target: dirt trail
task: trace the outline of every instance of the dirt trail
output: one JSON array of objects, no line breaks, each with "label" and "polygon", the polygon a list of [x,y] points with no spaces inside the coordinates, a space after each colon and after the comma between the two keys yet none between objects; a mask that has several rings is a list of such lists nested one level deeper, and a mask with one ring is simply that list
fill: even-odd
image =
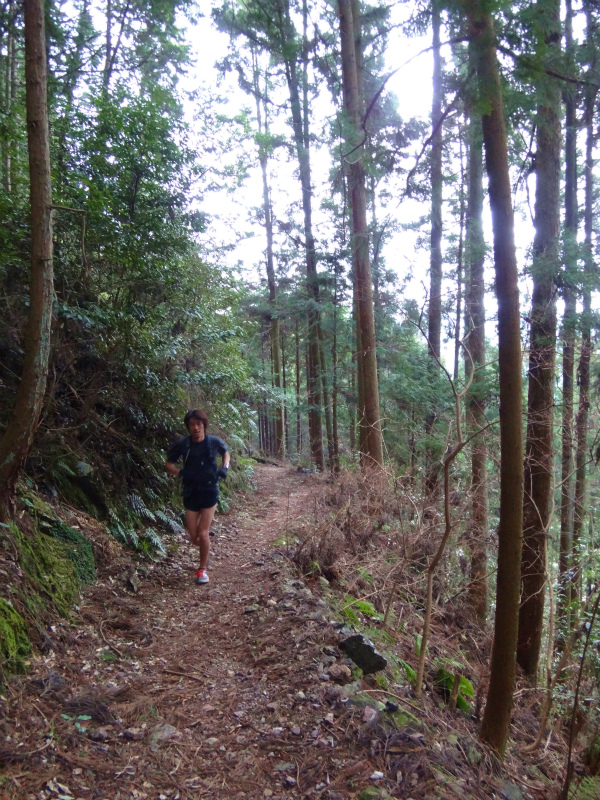
[{"label": "dirt trail", "polygon": [[5,747],[22,755],[7,767],[0,796],[15,798],[105,798],[109,800],[199,798],[274,798],[322,797],[336,800],[350,796],[348,780],[366,780],[379,763],[368,759],[346,730],[339,711],[332,715],[326,701],[332,690],[318,676],[339,654],[333,646],[336,635],[317,589],[311,594],[301,583],[294,584],[285,547],[281,542],[287,528],[300,534],[310,522],[315,495],[322,492],[321,479],[276,466],[262,466],[256,472],[257,490],[237,512],[215,518],[208,586],[193,584],[197,553],[181,538],[178,550],[142,574],[137,594],[135,578],[127,592],[125,575],[111,575],[90,590],[82,602],[77,626],[58,625],[55,634],[60,647],[35,662],[30,674],[12,682],[3,709]]}]

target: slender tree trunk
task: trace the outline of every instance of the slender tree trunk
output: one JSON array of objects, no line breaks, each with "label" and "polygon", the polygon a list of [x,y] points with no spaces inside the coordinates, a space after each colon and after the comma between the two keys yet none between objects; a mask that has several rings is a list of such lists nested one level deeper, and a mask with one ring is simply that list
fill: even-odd
[{"label": "slender tree trunk", "polygon": [[522,534],[522,516],[523,470],[521,421],[522,405],[521,351],[518,276],[514,238],[514,223],[502,91],[498,66],[492,17],[482,0],[463,0],[472,39],[480,94],[485,110],[482,120],[493,230],[499,341],[500,419],[501,466],[500,471],[500,516],[498,530],[498,560],[495,621],[489,688],[481,731],[481,738],[503,756],[508,738],[515,680]]},{"label": "slender tree trunk", "polygon": [[[522,573],[522,584],[517,661],[532,682],[536,679],[542,636],[546,578],[547,540],[553,490],[553,420],[556,331],[556,277],[559,271],[560,195],[561,167],[560,87],[557,79],[548,76],[539,79],[538,100],[536,170],[535,231],[533,247],[533,285],[530,338],[527,428],[524,486]],[[540,0],[537,5],[541,18],[547,20],[545,32],[549,55],[548,65],[552,66],[560,51],[560,0]]]},{"label": "slender tree trunk", "polygon": [[103,87],[106,92],[108,89],[110,79],[112,58],[112,27],[113,21],[112,4],[112,0],[106,0],[106,27],[105,50],[105,59],[103,71]]},{"label": "slender tree trunk", "polygon": [[319,350],[322,398],[322,406],[325,418],[328,453],[328,467],[333,470],[334,454],[334,443],[332,413],[328,381],[328,374],[325,351],[325,339],[322,325],[319,322]]},{"label": "slender tree trunk", "polygon": [[[266,268],[269,298],[270,316],[270,342],[273,382],[279,395],[275,411],[275,453],[277,457],[283,458],[285,453],[284,424],[284,412],[281,400],[282,388],[280,336],[278,311],[276,305],[276,298],[277,290],[275,277],[273,251],[273,226],[268,177],[268,153],[262,148],[258,155],[261,167],[263,190],[263,211],[267,245],[266,252]],[[253,76],[258,128],[260,133],[268,134],[268,123],[265,94],[261,94],[259,82],[259,69],[255,53],[253,51]],[[264,113],[264,125],[261,110],[261,95],[265,104]]]},{"label": "slender tree trunk", "polygon": [[383,445],[381,429],[372,290],[369,256],[369,244],[366,203],[365,172],[362,157],[362,147],[356,148],[361,140],[359,83],[356,56],[352,0],[338,0],[342,56],[342,67],[345,109],[351,129],[346,138],[347,145],[354,150],[348,168],[348,172],[353,225],[353,245],[356,292],[357,322],[360,333],[360,349],[357,354],[357,362],[362,365],[364,404],[365,449],[362,453],[365,465],[381,466],[383,462]]},{"label": "slender tree trunk", "polygon": [[[468,354],[465,358],[467,375],[474,369],[471,392],[467,405],[467,423],[470,436],[486,425],[486,384],[484,370],[486,355],[485,326],[485,286],[484,275],[485,243],[483,235],[483,145],[481,119],[471,109],[468,130],[469,143],[468,160],[468,206],[466,220],[466,266],[468,273],[467,283],[465,337]],[[481,624],[485,623],[487,612],[487,544],[489,529],[487,473],[487,448],[485,434],[481,432],[473,441],[471,453],[471,488],[473,513],[469,541],[470,559],[471,563],[469,593],[470,602],[476,617]]]},{"label": "slender tree trunk", "polygon": [[[439,370],[439,360],[441,356],[441,307],[442,285],[442,235],[443,171],[442,167],[443,145],[442,106],[443,98],[442,75],[442,59],[440,50],[441,8],[440,0],[432,0],[432,16],[433,92],[431,120],[432,124],[432,133],[430,155],[431,209],[430,255],[430,277],[428,315],[428,346],[432,357],[430,363],[432,375],[436,375]],[[432,435],[437,412],[432,408],[425,421],[425,433],[429,441],[426,450],[425,490],[429,494],[433,494],[438,490],[441,465],[439,452],[430,439]]]},{"label": "slender tree trunk", "polygon": [[299,457],[302,451],[301,428],[301,367],[300,350],[299,327],[298,321],[296,319],[295,332],[296,358],[295,368],[296,366],[296,451]]},{"label": "slender tree trunk", "polygon": [[[16,38],[13,34],[12,43],[12,49],[10,63],[10,105],[11,109],[15,107],[17,92],[17,53]],[[9,171],[10,188],[13,192],[17,186],[18,174],[18,164],[17,155],[19,148],[19,138],[14,138],[12,144],[12,151],[9,155]],[[16,11],[15,6],[11,4],[10,8],[11,22],[14,29]]]},{"label": "slender tree trunk", "polygon": [[[594,124],[594,112],[597,90],[589,87],[586,102],[585,114],[586,130],[585,192],[584,228],[585,240],[583,251],[584,259],[584,281],[581,344],[581,353],[578,370],[579,400],[576,422],[576,469],[570,586],[568,591],[573,607],[580,600],[581,566],[581,534],[586,514],[586,485],[587,465],[589,458],[587,442],[588,419],[590,404],[590,361],[592,349],[591,328],[591,290],[596,274],[593,233],[594,219],[594,159],[593,154],[595,141]],[[586,5],[588,39],[592,38],[593,19],[591,9]],[[572,618],[573,625],[578,617],[578,609],[574,607]]]},{"label": "slender tree trunk", "polygon": [[334,472],[338,473],[340,468],[339,455],[338,416],[338,315],[337,276],[337,269],[334,276],[333,313],[333,331],[332,354],[332,415],[333,437],[334,454],[332,467]]},{"label": "slender tree trunk", "polygon": [[283,401],[284,421],[284,430],[285,452],[290,453],[289,415],[288,413],[287,390],[286,357],[285,354],[285,337],[283,328],[280,328],[281,358],[283,389],[284,403]]},{"label": "slender tree trunk", "polygon": [[44,9],[42,0],[24,0],[25,31],[25,68],[27,125],[29,160],[31,231],[31,256],[30,303],[21,380],[12,416],[0,443],[0,520],[5,520],[12,514],[17,479],[30,447],[38,422],[46,385],[51,333],[53,285],[52,232],[52,204],[47,96],[46,46],[44,24]]},{"label": "slender tree trunk", "polygon": [[352,403],[349,410],[350,414],[349,439],[350,445],[350,449],[353,454],[356,452],[356,430],[358,403],[357,382],[356,351],[354,349],[351,356],[350,375],[350,394],[352,399]]},{"label": "slender tree trunk", "polygon": [[[440,49],[441,11],[440,0],[432,0],[432,25],[433,39],[432,43],[433,67],[432,134],[430,156],[431,208],[430,259],[430,284],[428,314],[428,330],[429,348],[432,354],[439,359],[441,354],[441,306],[442,284],[442,206],[443,174],[442,170],[443,134],[441,121],[443,96],[442,79],[442,59]],[[436,371],[438,362],[434,362]]]},{"label": "slender tree trunk", "polygon": [[457,288],[456,311],[456,318],[454,334],[454,363],[453,378],[455,382],[458,380],[459,374],[460,354],[462,307],[463,288],[464,256],[465,208],[465,175],[463,149],[463,136],[461,133],[460,138],[460,155],[461,173],[460,198],[459,237],[457,259]]},{"label": "slender tree trunk", "polygon": [[[12,1],[8,7],[7,46],[4,82],[4,112],[6,120],[10,120],[14,101],[14,78],[16,53],[14,27],[14,19],[15,11]],[[12,145],[11,136],[3,136],[1,145],[2,151],[3,186],[6,194],[10,195],[12,191],[12,180],[13,168],[11,150]]]},{"label": "slender tree trunk", "polygon": [[373,298],[375,318],[375,331],[376,341],[380,341],[381,335],[381,326],[383,311],[381,292],[381,285],[380,254],[383,231],[378,228],[377,207],[376,203],[377,199],[375,178],[371,175],[370,182],[371,208],[372,250],[373,254],[372,261],[373,293]]},{"label": "slender tree trunk", "polygon": [[[324,465],[322,436],[319,319],[320,302],[315,244],[312,225],[312,197],[310,151],[310,140],[308,134],[309,117],[303,114],[303,107],[300,96],[301,80],[298,73],[298,62],[291,53],[291,22],[289,18],[289,0],[284,0],[281,27],[282,44],[285,54],[285,71],[289,94],[293,130],[301,182],[306,256],[307,286],[309,301],[308,322],[309,362],[307,371],[309,415],[309,434],[312,459],[317,469],[322,470]],[[303,16],[307,14],[306,3],[304,3]]]},{"label": "slender tree trunk", "polygon": [[[565,305],[562,329],[562,382],[561,487],[559,568],[558,614],[563,634],[569,629],[570,585],[569,577],[571,565],[573,526],[573,387],[576,320],[576,295],[573,287],[577,263],[578,204],[577,199],[577,122],[576,118],[577,100],[575,87],[568,85],[563,88],[565,104],[565,210],[564,301]],[[565,49],[568,58],[573,65],[572,0],[566,0]]]}]

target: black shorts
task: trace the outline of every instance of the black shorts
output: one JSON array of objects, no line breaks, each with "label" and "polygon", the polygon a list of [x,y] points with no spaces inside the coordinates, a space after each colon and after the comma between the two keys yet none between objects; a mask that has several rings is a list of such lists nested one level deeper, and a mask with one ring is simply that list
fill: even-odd
[{"label": "black shorts", "polygon": [[211,508],[218,504],[219,500],[219,489],[217,484],[213,486],[207,486],[198,488],[194,487],[189,489],[184,488],[183,497],[184,509],[196,512]]}]

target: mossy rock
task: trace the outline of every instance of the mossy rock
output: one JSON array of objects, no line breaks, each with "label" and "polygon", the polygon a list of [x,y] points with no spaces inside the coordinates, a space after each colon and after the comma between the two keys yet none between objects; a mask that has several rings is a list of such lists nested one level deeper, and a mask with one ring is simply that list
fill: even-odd
[{"label": "mossy rock", "polygon": [[93,548],[90,542],[81,532],[71,528],[58,518],[53,508],[33,493],[27,492],[22,495],[21,499],[35,518],[38,529],[55,539],[63,545],[62,550],[59,550],[59,557],[65,556],[73,563],[79,581],[84,584],[92,583],[96,578],[96,566]]},{"label": "mossy rock", "polygon": [[364,692],[359,692],[350,699],[351,704],[361,708],[370,707],[379,712],[383,712],[385,709],[385,704],[377,700],[371,695]]},{"label": "mossy rock", "polygon": [[15,528],[13,532],[14,540],[19,552],[19,561],[22,568],[32,582],[34,591],[40,595],[45,595],[50,603],[54,605],[61,615],[68,616],[71,608],[78,595],[79,583],[75,567],[70,559],[71,554],[67,546],[61,542],[35,532],[25,533]]},{"label": "mossy rock", "polygon": [[83,584],[93,583],[96,579],[96,567],[93,547],[87,538],[79,531],[72,529],[61,521],[56,521],[50,528],[49,533],[63,544],[65,553],[74,566],[79,580]]},{"label": "mossy rock", "polygon": [[406,710],[400,710],[385,715],[385,719],[388,719],[392,721],[394,726],[397,730],[401,730],[407,727],[414,729],[419,730],[423,727],[421,721],[413,714]]},{"label": "mossy rock", "polygon": [[391,795],[382,787],[371,786],[359,791],[357,795],[357,800],[392,800]]},{"label": "mossy rock", "polygon": [[23,672],[25,668],[25,658],[31,653],[31,644],[27,634],[25,621],[9,602],[0,598],[0,656],[2,660],[2,668],[6,667],[10,672]]}]

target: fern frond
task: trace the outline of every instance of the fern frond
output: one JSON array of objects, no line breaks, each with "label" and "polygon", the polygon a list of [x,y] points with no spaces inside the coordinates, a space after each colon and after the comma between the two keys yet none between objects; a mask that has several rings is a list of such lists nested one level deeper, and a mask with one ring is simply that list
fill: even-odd
[{"label": "fern frond", "polygon": [[157,519],[166,527],[168,531],[175,534],[179,534],[183,532],[183,528],[177,520],[171,517],[166,513],[160,510],[156,510],[154,513]]},{"label": "fern frond", "polygon": [[131,528],[127,528],[125,532],[129,543],[133,548],[137,550],[139,546],[139,537],[135,530]]},{"label": "fern frond", "polygon": [[157,533],[154,529],[149,527],[145,531],[143,535],[146,540],[156,549],[164,553],[167,552],[165,548],[162,541]]},{"label": "fern frond", "polygon": [[128,502],[131,508],[141,517],[153,522],[157,521],[152,511],[148,509],[143,500],[139,495],[133,493],[128,496]]}]

